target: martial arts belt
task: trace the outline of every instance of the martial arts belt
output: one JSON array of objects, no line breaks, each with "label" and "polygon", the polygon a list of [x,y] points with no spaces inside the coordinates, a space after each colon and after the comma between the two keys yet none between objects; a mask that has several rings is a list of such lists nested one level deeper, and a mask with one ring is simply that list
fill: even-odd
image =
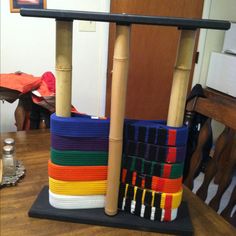
[{"label": "martial arts belt", "polygon": [[134,171],[140,173],[141,175],[158,176],[156,177],[168,178],[172,179],[179,178],[182,176],[184,164],[182,163],[176,163],[174,164],[164,163],[153,161],[147,161],[144,159],[138,157],[132,156],[124,156],[123,159],[123,167],[127,170],[131,171],[132,172]]},{"label": "martial arts belt", "polygon": [[164,121],[140,121],[130,120],[125,123],[124,136],[124,143],[122,163],[121,179],[118,206],[120,210],[126,211],[132,214],[152,220],[169,221],[176,219],[178,210],[182,197],[182,176],[186,149],[186,145],[188,132],[187,127],[176,128],[166,126]]},{"label": "martial arts belt", "polygon": [[172,163],[183,163],[184,161],[186,149],[185,146],[165,146],[157,145],[141,142],[127,141],[125,147],[124,153],[129,156],[135,156],[143,158],[149,161],[163,162]]},{"label": "martial arts belt", "polygon": [[72,117],[57,117],[54,113],[51,117],[51,158],[48,163],[49,185],[49,201],[52,206],[62,209],[78,209],[99,208],[104,207],[106,189],[107,185],[108,142],[109,128],[109,120],[86,115],[72,114]]},{"label": "martial arts belt", "polygon": [[140,188],[139,187],[121,183],[120,187],[118,203],[118,208],[129,212],[138,216],[153,220],[166,221],[174,220],[177,215],[177,211],[182,199],[182,191],[175,193],[163,193]]},{"label": "martial arts belt", "polygon": [[142,142],[146,143],[159,145],[174,146],[185,146],[187,141],[188,136],[187,127],[184,126],[179,128],[172,127],[168,127],[165,123],[164,121],[147,121],[143,120],[139,121],[135,120],[128,120],[125,125],[125,139],[137,142]]}]

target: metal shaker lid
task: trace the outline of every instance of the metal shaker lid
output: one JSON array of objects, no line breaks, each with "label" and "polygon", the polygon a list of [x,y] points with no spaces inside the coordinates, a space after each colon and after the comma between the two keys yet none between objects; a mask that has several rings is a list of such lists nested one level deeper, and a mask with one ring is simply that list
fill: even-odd
[{"label": "metal shaker lid", "polygon": [[8,154],[6,155],[10,154],[13,154],[14,150],[13,146],[9,145],[5,145],[4,147],[3,145],[3,154]]},{"label": "metal shaker lid", "polygon": [[4,141],[4,145],[10,145],[14,146],[15,144],[15,140],[12,138],[6,138]]}]

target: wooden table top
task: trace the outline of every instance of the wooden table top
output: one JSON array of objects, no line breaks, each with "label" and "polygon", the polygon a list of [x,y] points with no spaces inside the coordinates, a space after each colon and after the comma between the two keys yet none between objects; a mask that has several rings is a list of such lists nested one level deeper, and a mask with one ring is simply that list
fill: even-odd
[{"label": "wooden table top", "polygon": [[[22,160],[26,169],[26,175],[18,185],[14,187],[7,187],[0,190],[1,197],[0,234],[2,236],[13,235],[34,235],[84,235],[88,236],[101,235],[117,235],[152,236],[161,234],[139,231],[113,228],[109,227],[97,226],[40,219],[27,217],[28,211],[44,185],[48,184],[47,164],[50,154],[50,134],[48,130],[37,130],[25,132],[23,131],[15,133],[5,133],[1,134],[1,145],[4,138],[11,137],[15,139],[16,143],[16,154],[18,160]],[[228,235],[226,236],[236,235],[236,229],[224,220],[221,216],[216,213],[189,190],[184,187],[184,198],[188,203],[190,210],[191,219],[193,223],[195,235]]]}]

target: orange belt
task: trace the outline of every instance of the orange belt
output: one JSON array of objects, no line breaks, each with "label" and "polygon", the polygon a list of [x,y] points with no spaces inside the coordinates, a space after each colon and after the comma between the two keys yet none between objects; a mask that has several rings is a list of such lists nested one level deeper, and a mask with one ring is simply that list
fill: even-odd
[{"label": "orange belt", "polygon": [[129,184],[143,188],[149,189],[160,192],[170,193],[174,193],[179,192],[182,188],[182,177],[175,179],[162,178],[154,176],[144,175],[141,174],[135,171],[131,172],[124,168],[122,170],[122,177],[121,182]]},{"label": "orange belt", "polygon": [[54,164],[49,160],[48,163],[48,171],[49,177],[54,178],[52,179],[67,181],[89,181],[106,180],[107,178],[107,166],[62,166]]}]

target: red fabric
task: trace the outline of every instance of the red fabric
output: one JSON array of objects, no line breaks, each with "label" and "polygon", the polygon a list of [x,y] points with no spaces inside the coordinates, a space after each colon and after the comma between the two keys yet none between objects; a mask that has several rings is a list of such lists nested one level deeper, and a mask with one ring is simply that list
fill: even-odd
[{"label": "red fabric", "polygon": [[177,145],[176,144],[176,130],[172,129],[169,129],[168,132],[168,145],[173,146]]},{"label": "red fabric", "polygon": [[32,99],[34,103],[40,105],[53,112],[55,111],[55,79],[54,75],[50,72],[46,72],[42,75],[41,79],[42,81],[39,88],[38,89],[33,91],[32,94]]},{"label": "red fabric", "polygon": [[175,163],[176,161],[176,148],[174,147],[170,147],[172,148],[168,148],[167,161],[169,163]]},{"label": "red fabric", "polygon": [[133,172],[132,179],[132,185],[135,186],[137,174],[136,172]]},{"label": "red fabric", "polygon": [[7,88],[9,89],[18,91],[24,94],[35,89],[39,87],[41,83],[41,79],[40,77],[36,77],[32,75],[23,73],[15,74],[17,73],[12,73],[8,74],[1,74],[0,77],[0,87]]},{"label": "red fabric", "polygon": [[165,209],[164,217],[164,221],[171,221],[171,209]]},{"label": "red fabric", "polygon": [[127,171],[126,169],[122,169],[122,183],[125,183]]},{"label": "red fabric", "polygon": [[172,209],[172,195],[166,195],[165,200],[165,209]]},{"label": "red fabric", "polygon": [[50,72],[45,72],[42,76],[41,78],[42,80],[43,81],[47,84],[48,90],[52,92],[53,93],[55,93],[56,92],[55,87],[55,79],[54,75]]},{"label": "red fabric", "polygon": [[162,177],[165,178],[169,178],[170,176],[172,165],[170,164],[164,164],[163,175]]}]

